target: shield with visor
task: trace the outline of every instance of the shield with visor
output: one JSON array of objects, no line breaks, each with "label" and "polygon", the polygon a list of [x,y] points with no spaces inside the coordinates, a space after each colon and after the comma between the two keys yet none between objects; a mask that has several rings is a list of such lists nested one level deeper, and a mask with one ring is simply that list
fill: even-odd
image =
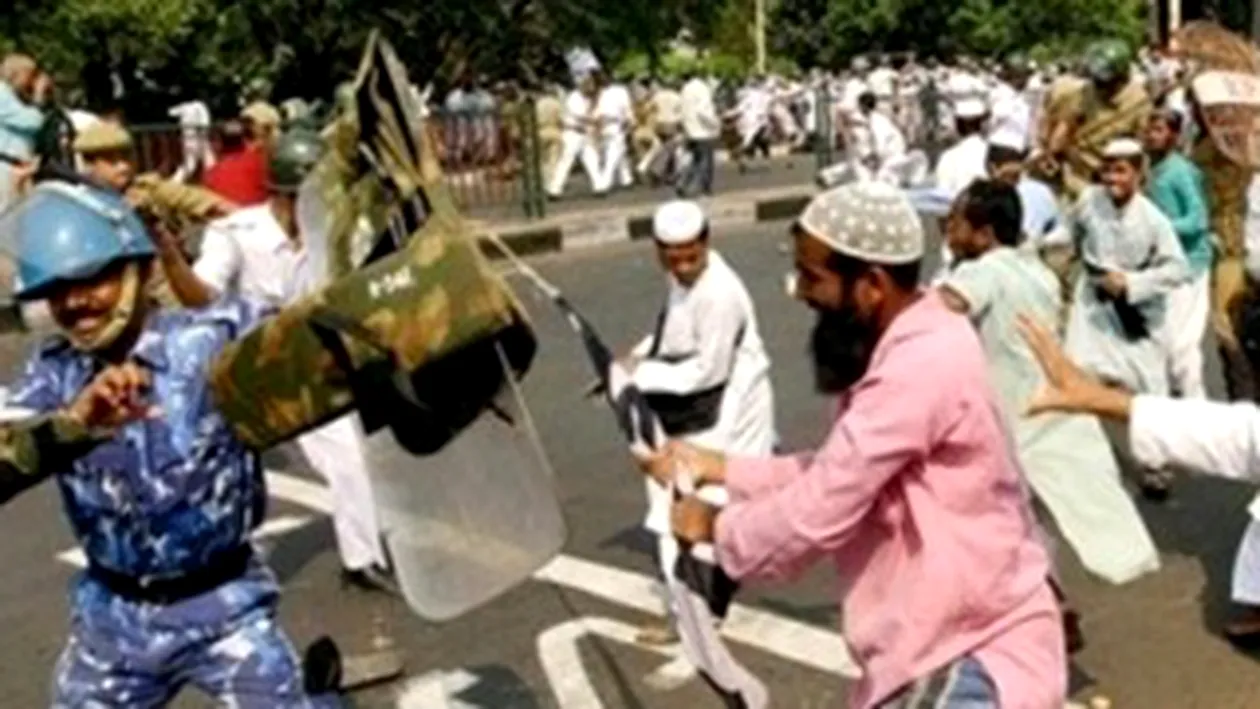
[{"label": "shield with visor", "polygon": [[276,444],[354,410],[367,433],[366,456],[383,535],[408,606],[424,618],[441,621],[461,616],[523,582],[559,551],[566,535],[549,462],[535,432],[519,385],[537,349],[532,326],[511,289],[483,258],[471,228],[454,209],[403,70],[389,45],[373,34],[354,84],[354,108],[318,134],[326,141],[317,162],[297,187],[297,213],[318,287],[227,348],[213,367],[210,383],[223,412],[242,439],[261,449]]}]

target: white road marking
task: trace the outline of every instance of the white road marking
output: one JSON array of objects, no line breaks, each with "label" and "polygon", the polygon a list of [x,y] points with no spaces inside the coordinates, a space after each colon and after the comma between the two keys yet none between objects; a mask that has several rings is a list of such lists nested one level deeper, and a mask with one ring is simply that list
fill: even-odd
[{"label": "white road marking", "polygon": [[535,639],[539,659],[558,706],[562,709],[603,709],[604,705],[601,701],[584,668],[579,645],[580,640],[589,634],[663,655],[669,652],[660,648],[636,646],[635,641],[636,629],[628,624],[602,617],[583,617],[560,623],[545,630]]},{"label": "white road marking", "polygon": [[[759,610],[736,604],[731,609],[721,629],[722,635],[736,642],[758,648],[804,666],[849,678],[857,678],[861,672],[853,661],[843,638],[836,632],[806,624]],[[664,612],[659,598],[652,590],[653,581],[647,576],[613,567],[564,555],[560,555],[535,574],[533,578],[581,591],[615,604],[659,616]]]}]

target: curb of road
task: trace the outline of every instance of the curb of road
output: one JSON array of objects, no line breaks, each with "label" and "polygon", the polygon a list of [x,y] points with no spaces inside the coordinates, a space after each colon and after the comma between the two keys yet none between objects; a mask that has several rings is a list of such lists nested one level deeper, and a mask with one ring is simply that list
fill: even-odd
[{"label": "curb of road", "polygon": [[[482,249],[488,258],[495,260],[503,257],[493,245],[485,241],[485,231],[491,230],[520,257],[570,251],[651,238],[653,215],[657,205],[650,203],[603,210],[566,214],[540,221],[508,224],[478,224],[483,241]],[[797,186],[772,190],[753,190],[727,194],[701,200],[713,227],[738,227],[756,223],[788,219],[799,215],[816,191],[813,186]]]}]

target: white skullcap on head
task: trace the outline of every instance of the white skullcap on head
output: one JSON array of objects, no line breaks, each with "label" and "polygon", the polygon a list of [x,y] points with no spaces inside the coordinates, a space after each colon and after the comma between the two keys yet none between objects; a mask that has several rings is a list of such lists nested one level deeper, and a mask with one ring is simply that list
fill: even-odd
[{"label": "white skullcap on head", "polygon": [[1002,147],[1022,153],[1026,151],[1028,147],[1027,136],[1020,131],[1007,127],[997,129],[989,137],[988,143],[992,146]]},{"label": "white skullcap on head", "polygon": [[702,208],[696,202],[688,200],[674,200],[661,205],[656,211],[653,221],[653,231],[655,239],[659,242],[668,245],[678,245],[693,241],[702,234],[707,224],[707,218]]},{"label": "white skullcap on head", "polygon": [[1130,138],[1116,138],[1107,143],[1103,151],[1103,158],[1108,159],[1141,157],[1144,153],[1143,146],[1137,140]]},{"label": "white skullcap on head", "polygon": [[979,99],[963,99],[958,102],[955,107],[955,117],[965,119],[973,119],[985,116],[988,112],[988,108],[985,102]]},{"label": "white skullcap on head", "polygon": [[877,181],[861,181],[840,186],[822,193],[813,198],[798,220],[799,227],[812,237],[821,241],[837,252],[868,263],[884,265],[896,265],[912,263],[921,259],[924,253],[924,237],[922,224],[914,206],[902,189]]}]

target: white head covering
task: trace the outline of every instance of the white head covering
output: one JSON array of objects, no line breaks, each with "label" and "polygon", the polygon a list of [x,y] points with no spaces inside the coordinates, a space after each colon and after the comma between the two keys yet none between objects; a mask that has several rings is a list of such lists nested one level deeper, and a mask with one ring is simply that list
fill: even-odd
[{"label": "white head covering", "polygon": [[1144,155],[1144,150],[1142,145],[1136,139],[1122,137],[1111,140],[1105,147],[1102,155],[1106,159],[1129,158],[1140,157]]},{"label": "white head covering", "polygon": [[988,141],[990,145],[997,146],[1013,150],[1022,153],[1026,151],[1028,146],[1027,136],[1021,132],[1010,127],[1003,127],[994,131],[990,136]]},{"label": "white head covering", "polygon": [[863,181],[844,185],[824,192],[813,198],[797,222],[801,229],[839,253],[873,264],[896,265],[912,263],[921,259],[924,253],[924,238],[922,224],[912,203],[901,189],[878,181]]},{"label": "white head covering", "polygon": [[982,117],[988,113],[988,108],[983,100],[973,98],[969,98],[958,101],[955,107],[955,117],[965,119],[973,119]]},{"label": "white head covering", "polygon": [[679,245],[693,241],[702,234],[707,224],[707,218],[703,210],[696,202],[688,200],[674,200],[661,205],[656,211],[653,221],[653,231],[656,241],[666,245]]}]

